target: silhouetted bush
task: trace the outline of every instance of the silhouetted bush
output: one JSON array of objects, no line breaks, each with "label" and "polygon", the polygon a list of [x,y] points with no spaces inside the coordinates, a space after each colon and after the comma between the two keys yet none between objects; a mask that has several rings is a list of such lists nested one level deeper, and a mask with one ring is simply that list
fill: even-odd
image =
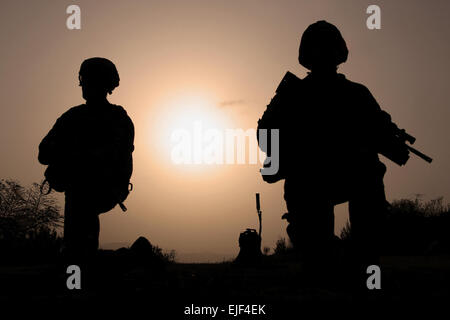
[{"label": "silhouetted bush", "polygon": [[138,260],[150,262],[158,261],[166,263],[170,263],[174,262],[175,258],[175,249],[169,252],[165,252],[159,247],[155,245],[152,245],[148,239],[142,236],[133,243],[129,249],[130,257],[134,257]]},{"label": "silhouetted bush", "polygon": [[156,246],[154,246],[153,249],[154,254],[167,263],[173,263],[175,262],[176,252],[175,250],[171,250],[167,252],[164,252],[160,247]]},{"label": "silhouetted bush", "polygon": [[[440,198],[425,202],[418,197],[415,199],[404,199],[393,201],[388,210],[386,220],[380,232],[380,239],[382,247],[382,253],[386,255],[413,255],[436,254],[450,254],[450,204],[443,204],[443,199]],[[347,241],[351,241],[351,227],[348,222],[341,232],[341,239]]]},{"label": "silhouetted bush", "polygon": [[293,251],[293,247],[289,240],[284,239],[283,237],[279,239],[276,242],[274,249],[273,248],[274,252],[273,255],[281,255],[285,254],[290,253]]},{"label": "silhouetted bush", "polygon": [[0,252],[2,263],[27,261],[28,262],[33,261],[37,262],[55,258],[60,249],[62,244],[62,240],[58,233],[63,218],[60,213],[60,210],[53,196],[42,194],[40,188],[40,184],[34,183],[28,188],[22,187],[18,182],[11,180],[0,180]]}]

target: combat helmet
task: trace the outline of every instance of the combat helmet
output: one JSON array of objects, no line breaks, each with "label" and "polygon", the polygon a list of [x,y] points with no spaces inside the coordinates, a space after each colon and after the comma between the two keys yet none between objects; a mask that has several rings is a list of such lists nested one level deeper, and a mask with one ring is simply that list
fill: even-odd
[{"label": "combat helmet", "polygon": [[310,70],[315,66],[337,66],[347,60],[348,55],[348,51],[346,43],[337,27],[332,24],[322,20],[310,25],[304,32],[301,39],[299,50],[299,63],[306,68]]},{"label": "combat helmet", "polygon": [[80,86],[87,85],[91,84],[98,87],[101,87],[111,94],[114,89],[119,86],[119,82],[120,80],[118,72],[113,62],[105,58],[98,57],[95,57],[84,60],[82,64],[79,71],[79,82]]}]

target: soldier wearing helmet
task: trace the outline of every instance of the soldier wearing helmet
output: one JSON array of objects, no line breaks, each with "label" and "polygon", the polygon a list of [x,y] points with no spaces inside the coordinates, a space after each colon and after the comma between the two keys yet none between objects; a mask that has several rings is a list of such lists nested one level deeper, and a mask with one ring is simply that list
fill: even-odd
[{"label": "soldier wearing helmet", "polygon": [[96,57],[85,60],[80,67],[79,76],[79,83],[82,88],[83,96],[86,100],[97,97],[102,100],[106,97],[106,93],[112,94],[112,91],[119,86],[119,82],[120,80],[119,75],[115,66],[110,60],[103,58]]},{"label": "soldier wearing helmet", "polygon": [[279,128],[280,139],[279,172],[276,177],[264,177],[265,181],[272,182],[285,179],[284,194],[288,211],[283,217],[288,220],[287,232],[292,243],[305,257],[324,265],[323,259],[330,257],[337,240],[334,234],[334,206],[349,201],[349,213],[353,239],[356,244],[355,251],[364,263],[376,263],[379,244],[377,240],[386,206],[383,178],[386,168],[379,160],[378,153],[379,138],[386,126],[387,115],[380,107],[368,89],[364,86],[346,79],[344,75],[337,72],[338,65],[345,62],[348,56],[347,45],[338,29],[333,25],[325,21],[318,21],[307,28],[302,36],[299,51],[299,63],[310,71],[304,79],[299,79],[288,73],[278,88],[276,94],[258,123],[258,129],[271,129]]},{"label": "soldier wearing helmet", "polygon": [[134,126],[123,107],[109,103],[107,97],[119,84],[119,75],[114,64],[108,59],[96,57],[85,60],[81,65],[78,78],[86,103],[70,109],[61,116],[39,145],[39,162],[48,166],[45,175],[50,187],[65,194],[64,229],[64,247],[68,256],[84,259],[91,257],[98,250],[99,226],[99,214],[109,211],[117,204],[122,202],[128,194],[128,185],[132,170],[132,156],[134,137]]}]

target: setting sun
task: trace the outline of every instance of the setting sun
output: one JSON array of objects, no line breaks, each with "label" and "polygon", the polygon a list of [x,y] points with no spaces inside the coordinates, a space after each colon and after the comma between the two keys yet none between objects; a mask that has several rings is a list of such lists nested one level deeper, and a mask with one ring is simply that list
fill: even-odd
[{"label": "setting sun", "polygon": [[[158,118],[157,124],[153,131],[157,138],[158,143],[161,147],[160,152],[164,153],[164,158],[171,157],[178,136],[182,133],[192,136],[193,139],[199,136],[197,143],[207,142],[207,138],[202,135],[205,130],[212,130],[223,131],[231,125],[224,111],[219,108],[214,102],[202,95],[193,95],[189,96],[185,95],[168,101],[161,109],[161,114]],[[191,145],[185,145],[190,141],[181,141],[185,148],[191,148]],[[192,144],[192,148],[196,147]]]}]

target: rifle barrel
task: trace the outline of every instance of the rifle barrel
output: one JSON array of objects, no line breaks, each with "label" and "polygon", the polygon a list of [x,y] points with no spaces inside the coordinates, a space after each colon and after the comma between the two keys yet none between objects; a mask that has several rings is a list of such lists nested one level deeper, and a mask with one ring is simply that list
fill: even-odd
[{"label": "rifle barrel", "polygon": [[430,163],[432,162],[432,158],[431,158],[414,148],[408,145],[407,147],[409,151],[410,151],[418,156],[427,162]]}]

